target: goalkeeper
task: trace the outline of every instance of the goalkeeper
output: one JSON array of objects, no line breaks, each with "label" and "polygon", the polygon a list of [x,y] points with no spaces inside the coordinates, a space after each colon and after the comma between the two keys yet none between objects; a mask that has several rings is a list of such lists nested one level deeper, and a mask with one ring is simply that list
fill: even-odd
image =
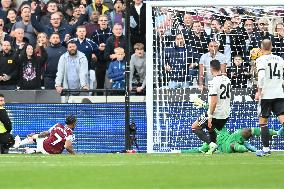
[{"label": "goalkeeper", "polygon": [[[229,153],[235,153],[233,152],[241,153],[251,151],[253,152],[256,151],[255,147],[251,146],[250,144],[245,141],[248,141],[251,137],[255,136],[259,137],[260,135],[260,128],[243,128],[236,130],[233,134],[229,133],[226,129],[222,129],[221,131],[216,131],[218,135],[217,136],[217,142],[218,148],[220,152]],[[270,136],[274,136],[277,135],[277,131],[276,131],[272,129],[269,130]]]},{"label": "goalkeeper", "polygon": [[[218,146],[219,151],[226,153],[231,153],[238,152],[240,153],[250,151],[256,151],[255,147],[251,146],[247,141],[253,136],[260,136],[260,129],[258,128],[245,128],[236,130],[234,133],[229,133],[224,127],[223,129],[219,131],[216,128],[215,131],[217,133],[217,138],[216,142]],[[210,128],[208,128],[208,126],[207,122],[208,118],[207,113],[203,113],[194,123],[193,122],[192,129],[194,133],[197,129],[204,133],[203,129],[206,128],[209,132],[209,137],[205,138],[204,142],[202,146],[198,148],[187,150],[182,150],[181,153],[205,153],[209,150],[209,146],[208,143],[210,140],[210,132],[215,132]],[[201,108],[208,109],[208,104],[198,98],[193,101],[193,103],[197,108]],[[274,130],[270,129],[269,132],[271,136],[275,136],[276,135],[284,137],[284,131],[279,130],[278,132]]]}]

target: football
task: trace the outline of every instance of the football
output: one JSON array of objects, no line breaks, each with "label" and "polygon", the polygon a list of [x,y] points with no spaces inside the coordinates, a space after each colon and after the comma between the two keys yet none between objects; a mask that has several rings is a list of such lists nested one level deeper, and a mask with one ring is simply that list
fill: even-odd
[{"label": "football", "polygon": [[251,60],[255,60],[261,56],[263,55],[262,50],[259,48],[253,48],[250,52],[250,58]]}]

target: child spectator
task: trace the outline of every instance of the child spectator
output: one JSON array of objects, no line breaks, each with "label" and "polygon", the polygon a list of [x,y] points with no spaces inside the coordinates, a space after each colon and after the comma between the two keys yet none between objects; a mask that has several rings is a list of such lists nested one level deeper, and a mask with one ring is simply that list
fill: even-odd
[{"label": "child spectator", "polygon": [[125,53],[123,48],[119,47],[118,47],[114,49],[116,59],[115,61],[111,61],[107,72],[109,78],[111,83],[112,83],[112,89],[124,89],[125,85],[125,63],[124,59]]},{"label": "child spectator", "polygon": [[232,88],[247,88],[248,79],[249,79],[251,75],[250,74],[250,69],[248,65],[245,65],[244,61],[243,63],[243,59],[240,55],[236,55],[233,60],[233,66],[229,69],[229,73],[228,75],[231,80],[231,84]]},{"label": "child spectator", "polygon": [[144,49],[144,45],[141,43],[136,43],[134,46],[135,53],[131,56],[130,63],[130,80],[129,78],[130,84],[130,90],[132,90],[132,85],[134,82],[133,78],[135,69],[139,78],[137,85],[137,89],[136,87],[137,92],[142,92],[146,85],[146,81],[145,77],[146,73],[146,59]]}]

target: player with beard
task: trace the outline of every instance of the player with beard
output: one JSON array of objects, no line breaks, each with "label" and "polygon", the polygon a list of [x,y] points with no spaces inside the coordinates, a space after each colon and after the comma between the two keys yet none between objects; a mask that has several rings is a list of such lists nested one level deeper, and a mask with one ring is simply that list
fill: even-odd
[{"label": "player with beard", "polygon": [[58,66],[58,70],[56,76],[55,83],[55,87],[58,93],[61,93],[63,89],[83,89],[87,90],[89,89],[88,84],[88,62],[86,57],[85,54],[77,50],[77,46],[75,42],[69,42],[67,48],[67,52],[62,55],[61,56],[59,60]]}]

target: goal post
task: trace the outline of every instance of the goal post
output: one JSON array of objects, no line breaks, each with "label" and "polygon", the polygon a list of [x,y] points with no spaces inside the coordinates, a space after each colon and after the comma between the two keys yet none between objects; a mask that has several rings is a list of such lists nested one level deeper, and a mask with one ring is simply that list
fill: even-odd
[{"label": "goal post", "polygon": [[[284,0],[279,0],[269,1],[265,0],[251,1],[243,0],[233,1],[221,0],[217,1],[211,0],[192,0],[188,1],[146,1],[146,37],[147,41],[146,46],[146,82],[147,86],[146,97],[147,119],[147,153],[164,152],[170,152],[177,150],[199,146],[201,144],[192,133],[190,127],[193,122],[199,115],[201,111],[194,108],[189,100],[202,94],[194,86],[189,88],[167,89],[168,78],[166,73],[164,73],[163,66],[165,62],[165,50],[157,46],[157,35],[156,28],[159,21],[156,11],[163,7],[167,8],[173,12],[172,16],[178,17],[174,12],[194,12],[198,14],[203,11],[212,11],[212,8],[228,10],[232,8],[238,9],[245,8],[248,13],[254,14],[254,11],[262,10],[266,11],[270,9],[275,9],[275,11],[282,11],[281,20],[284,13]],[[226,127],[231,131],[244,127],[257,127],[257,117],[256,102],[252,101],[247,102],[248,93],[242,94],[245,100],[237,100],[240,102],[234,103],[230,117],[230,121]],[[278,127],[277,120],[273,118],[272,123],[273,127]],[[282,149],[279,145],[275,144],[275,149]],[[168,42],[173,44],[173,41],[165,41],[160,43]],[[265,16],[272,16],[270,15],[262,15]],[[246,92],[252,89],[247,89]]]}]

